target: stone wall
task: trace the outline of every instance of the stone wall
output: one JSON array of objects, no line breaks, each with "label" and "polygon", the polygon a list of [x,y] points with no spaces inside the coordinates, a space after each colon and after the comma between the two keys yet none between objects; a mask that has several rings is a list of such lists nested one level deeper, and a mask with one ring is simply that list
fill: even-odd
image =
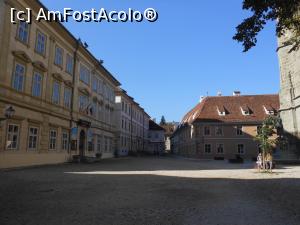
[{"label": "stone wall", "polygon": [[280,115],[283,121],[284,129],[289,138],[290,144],[290,150],[300,150],[300,146],[299,142],[300,136],[300,50],[294,51],[289,53],[291,46],[282,47],[284,41],[291,37],[291,33],[287,32],[285,36],[279,38],[278,42],[279,48],[278,53],[280,68]]}]

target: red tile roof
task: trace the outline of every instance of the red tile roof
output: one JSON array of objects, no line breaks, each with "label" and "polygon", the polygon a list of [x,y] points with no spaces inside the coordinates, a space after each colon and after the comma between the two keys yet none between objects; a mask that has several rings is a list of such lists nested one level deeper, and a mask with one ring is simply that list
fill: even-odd
[{"label": "red tile roof", "polygon": [[[204,121],[227,122],[260,122],[264,120],[268,115],[265,110],[265,108],[270,109],[274,109],[276,113],[279,109],[279,95],[242,95],[240,96],[226,96],[206,97],[183,117],[182,123],[191,123],[195,121]],[[243,115],[242,110],[246,108],[250,110],[250,115]],[[218,108],[220,112],[225,110],[225,115],[219,115]]]}]

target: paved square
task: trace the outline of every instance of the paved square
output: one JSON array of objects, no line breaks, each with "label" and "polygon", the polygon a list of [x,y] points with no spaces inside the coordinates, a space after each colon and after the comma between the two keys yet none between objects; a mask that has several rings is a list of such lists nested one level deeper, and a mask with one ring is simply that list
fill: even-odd
[{"label": "paved square", "polygon": [[184,224],[207,225],[211,224],[274,225],[300,225],[300,167],[292,166],[285,166],[275,170],[273,174],[260,174],[255,171],[252,164],[235,165],[220,161],[206,161],[170,158],[146,158],[129,158],[104,160],[100,163],[90,164],[69,164],[0,172],[0,225],[11,225],[50,225],[54,224],[71,225],[111,224],[146,225],[169,225]]}]

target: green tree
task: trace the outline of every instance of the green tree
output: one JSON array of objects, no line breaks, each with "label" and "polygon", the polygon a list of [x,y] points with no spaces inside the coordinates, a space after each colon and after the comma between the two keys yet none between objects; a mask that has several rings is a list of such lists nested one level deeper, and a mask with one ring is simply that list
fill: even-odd
[{"label": "green tree", "polygon": [[164,116],[161,117],[160,125],[166,125],[166,121]]},{"label": "green tree", "polygon": [[284,42],[282,47],[285,46],[291,45],[290,52],[296,50],[300,47],[300,0],[243,0],[243,10],[250,10],[253,14],[253,15],[245,19],[241,24],[236,27],[237,32],[233,38],[235,40],[242,43],[244,47],[244,53],[250,49],[255,46],[256,46],[258,33],[263,29],[268,21],[276,21],[276,33],[278,37],[282,36],[287,30],[293,34],[290,39]]},{"label": "green tree", "polygon": [[279,145],[281,149],[283,149],[283,145],[284,143],[281,130],[282,129],[282,125],[280,117],[276,116],[268,116],[263,122],[261,127],[258,131],[258,133],[255,138],[255,140],[259,142],[259,145],[262,152],[262,156],[263,168],[265,168],[265,160],[267,155],[269,154],[273,155],[273,150],[276,145]]}]

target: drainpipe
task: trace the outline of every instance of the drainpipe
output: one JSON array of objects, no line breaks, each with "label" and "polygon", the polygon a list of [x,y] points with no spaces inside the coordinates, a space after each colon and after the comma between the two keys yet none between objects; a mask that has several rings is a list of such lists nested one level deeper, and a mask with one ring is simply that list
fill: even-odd
[{"label": "drainpipe", "polygon": [[144,153],[145,151],[144,147],[145,137],[145,132],[144,134],[145,128],[145,113],[143,113],[143,120],[142,125],[143,123],[142,130],[143,141],[142,139],[143,142],[143,144],[142,147]]},{"label": "drainpipe", "polygon": [[132,111],[133,107],[132,108],[132,103],[130,103],[129,107],[130,105],[130,111],[129,109],[130,113],[130,151],[133,152],[132,149],[132,136],[133,138],[132,131],[133,130],[132,127],[133,123],[132,122],[132,113],[133,115]]},{"label": "drainpipe", "polygon": [[[72,90],[71,102],[71,106],[70,117],[71,117],[70,122],[70,128],[72,129],[73,122],[75,122],[74,119],[74,111],[73,106],[74,108],[75,94],[75,87],[76,75],[77,57],[77,53],[81,42],[79,38],[76,42],[76,46],[75,50],[73,54],[73,72],[72,81],[73,85]],[[69,135],[69,143],[71,143],[71,135]],[[71,156],[71,148],[69,151],[69,152]],[[77,148],[78,148],[78,142],[76,147]],[[77,153],[77,149],[76,150]]]}]

